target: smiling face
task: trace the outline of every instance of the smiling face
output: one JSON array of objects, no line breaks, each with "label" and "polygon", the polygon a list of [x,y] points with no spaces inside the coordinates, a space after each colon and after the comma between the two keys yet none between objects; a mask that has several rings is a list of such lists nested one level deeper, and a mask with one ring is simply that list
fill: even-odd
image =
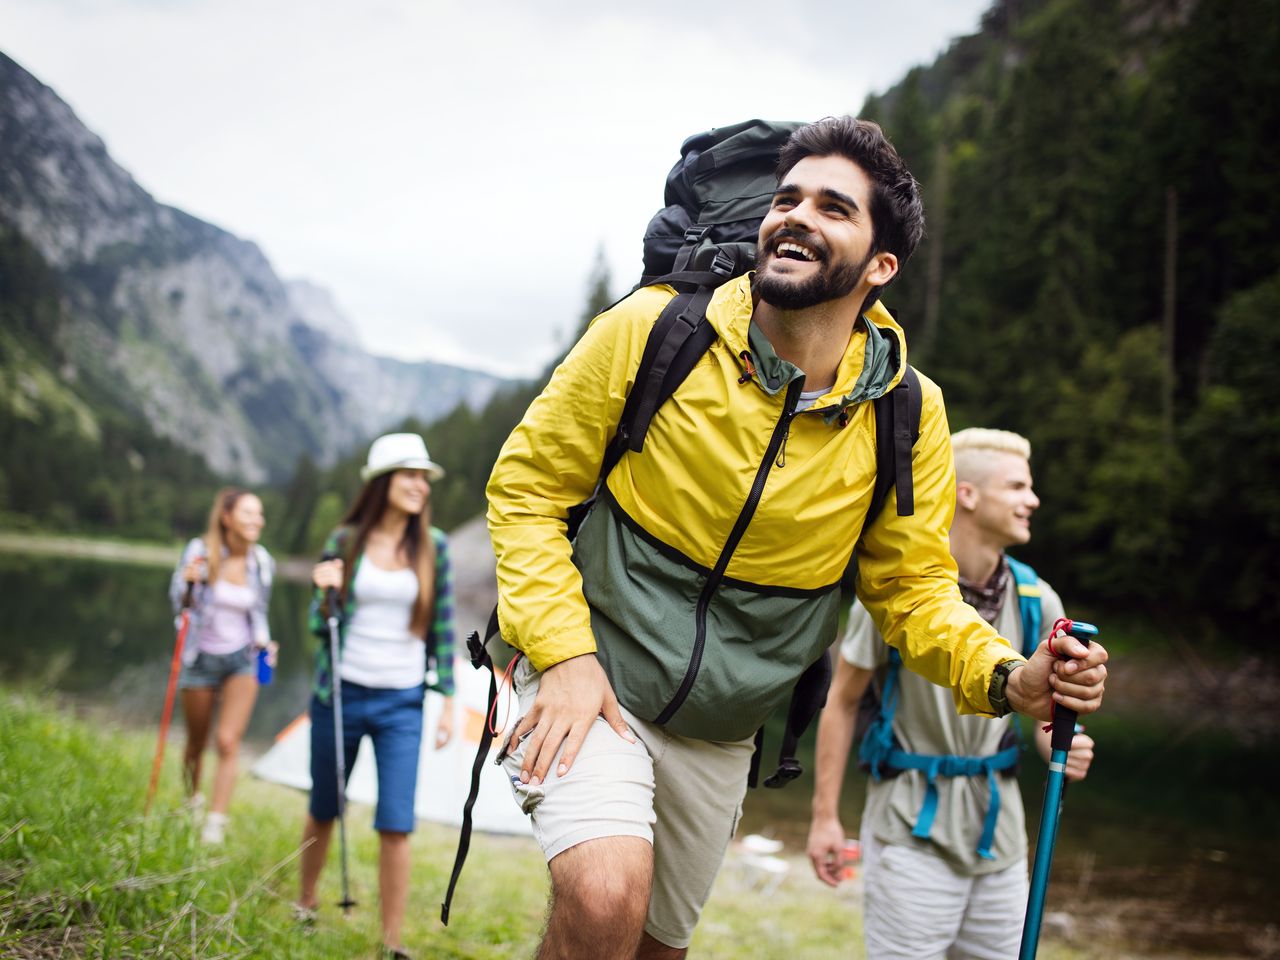
[{"label": "smiling face", "polygon": [[230,509],[223,512],[221,516],[222,525],[228,539],[235,537],[251,545],[259,540],[265,521],[262,503],[256,495],[246,493],[236,498]]},{"label": "smiling face", "polygon": [[957,505],[968,511],[973,525],[983,538],[1000,549],[1027,543],[1031,537],[1030,525],[1031,515],[1041,504],[1033,489],[1029,461],[1015,454],[1002,452],[989,452],[985,456],[981,478],[962,480],[957,487]]},{"label": "smiling face", "polygon": [[770,210],[763,220],[758,239],[755,287],[763,301],[782,310],[798,310],[845,298],[856,297],[858,307],[870,286],[886,283],[897,270],[897,259],[887,252],[871,253],[873,231],[869,213],[871,182],[862,169],[844,156],[807,156],[794,165],[776,191]]},{"label": "smiling face", "polygon": [[426,471],[419,469],[400,469],[391,474],[387,497],[387,505],[413,516],[420,514],[427,504],[431,489]]}]

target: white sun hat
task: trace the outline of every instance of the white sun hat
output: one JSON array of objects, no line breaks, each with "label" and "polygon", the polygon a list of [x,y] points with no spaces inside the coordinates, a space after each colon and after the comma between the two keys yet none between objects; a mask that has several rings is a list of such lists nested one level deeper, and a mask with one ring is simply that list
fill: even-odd
[{"label": "white sun hat", "polygon": [[377,438],[370,447],[366,464],[361,471],[361,481],[366,482],[382,474],[401,469],[424,469],[431,480],[437,480],[444,476],[443,468],[431,460],[422,437],[411,433],[392,433]]}]

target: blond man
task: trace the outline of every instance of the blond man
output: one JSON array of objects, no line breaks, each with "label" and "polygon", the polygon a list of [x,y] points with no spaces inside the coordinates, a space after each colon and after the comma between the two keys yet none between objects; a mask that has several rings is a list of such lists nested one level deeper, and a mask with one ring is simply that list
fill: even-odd
[{"label": "blond man", "polygon": [[[846,839],[836,808],[861,701],[875,677],[880,674],[881,740],[874,727],[860,754],[873,773],[861,824],[865,897],[864,929],[868,958],[1000,960],[1017,956],[1028,891],[1025,815],[1013,768],[1019,752],[1017,732],[1008,721],[957,715],[950,692],[903,668],[880,637],[866,608],[855,602],[840,650],[834,681],[818,730],[815,796],[808,851],[818,878],[834,886],[841,880],[840,851]],[[1033,650],[1064,611],[1056,591],[1004,551],[1029,542],[1031,517],[1040,503],[1032,484],[1029,441],[1012,432],[972,427],[951,437],[956,467],[956,512],[950,531],[950,550],[958,565],[961,596],[1019,650]],[[1093,740],[1077,733],[1068,760],[1068,779],[1084,779],[1093,755]],[[1036,745],[1047,762],[1050,738],[1036,725]]]}]

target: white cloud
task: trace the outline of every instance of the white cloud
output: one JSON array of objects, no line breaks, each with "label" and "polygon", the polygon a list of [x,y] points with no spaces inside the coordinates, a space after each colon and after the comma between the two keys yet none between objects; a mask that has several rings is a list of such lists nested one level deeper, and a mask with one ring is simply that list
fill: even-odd
[{"label": "white cloud", "polygon": [[752,116],[805,119],[857,110],[868,91],[883,88],[975,26],[986,0],[907,0],[894,4],[740,1],[732,6],[657,0],[648,4],[559,3],[269,0],[0,0],[0,46],[65,98],[126,168],[158,197],[259,243],[283,276],[306,276],[332,289],[372,349],[408,358],[430,357],[510,372],[533,373],[556,352],[555,331],[571,330],[582,307],[587,273],[597,245],[604,244],[619,292],[638,278],[642,228],[661,201],[663,181],[685,135]]}]

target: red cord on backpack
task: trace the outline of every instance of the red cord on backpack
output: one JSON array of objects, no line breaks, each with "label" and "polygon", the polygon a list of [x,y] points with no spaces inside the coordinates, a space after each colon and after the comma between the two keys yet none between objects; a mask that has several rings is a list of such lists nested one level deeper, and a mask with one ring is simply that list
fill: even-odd
[{"label": "red cord on backpack", "polygon": [[498,702],[502,699],[503,690],[512,682],[514,667],[522,655],[518,651],[507,666],[497,687],[497,694],[493,703],[490,708],[486,722],[492,735],[496,738],[504,730],[509,719],[510,705],[509,700],[507,706],[501,726],[497,728],[494,727],[494,719]]}]

